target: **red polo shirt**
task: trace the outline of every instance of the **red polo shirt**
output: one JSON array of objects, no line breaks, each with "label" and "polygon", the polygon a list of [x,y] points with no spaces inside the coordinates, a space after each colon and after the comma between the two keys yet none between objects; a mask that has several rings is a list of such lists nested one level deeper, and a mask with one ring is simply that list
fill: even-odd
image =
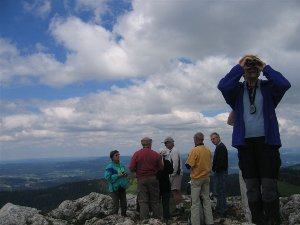
[{"label": "red polo shirt", "polygon": [[163,170],[163,166],[160,154],[148,148],[144,148],[135,152],[131,159],[130,163],[129,168],[131,172],[136,172],[137,179],[139,180],[144,179],[151,176],[156,176],[156,175],[159,170]]}]

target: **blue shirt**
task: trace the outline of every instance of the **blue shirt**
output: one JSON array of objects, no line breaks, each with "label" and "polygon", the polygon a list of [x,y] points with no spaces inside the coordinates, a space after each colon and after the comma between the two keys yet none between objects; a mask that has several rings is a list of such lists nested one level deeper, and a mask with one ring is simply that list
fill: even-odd
[{"label": "blue shirt", "polygon": [[246,84],[246,82],[244,82],[244,92],[243,96],[244,112],[245,132],[245,138],[258,137],[265,136],[264,129],[263,107],[263,101],[260,84],[261,82],[262,81],[258,80],[257,85],[254,104],[256,108],[256,112],[252,114],[250,112],[250,106],[249,93]]}]

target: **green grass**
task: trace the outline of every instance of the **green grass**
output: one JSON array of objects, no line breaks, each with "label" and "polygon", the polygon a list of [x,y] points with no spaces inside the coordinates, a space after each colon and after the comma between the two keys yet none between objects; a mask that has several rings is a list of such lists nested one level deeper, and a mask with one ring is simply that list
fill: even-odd
[{"label": "green grass", "polygon": [[290,196],[294,194],[299,194],[300,192],[300,186],[280,181],[278,183],[278,187],[280,195],[281,196]]},{"label": "green grass", "polygon": [[136,194],[137,194],[137,180],[135,179],[130,179],[129,182],[129,186],[127,190],[126,191],[127,193]]}]

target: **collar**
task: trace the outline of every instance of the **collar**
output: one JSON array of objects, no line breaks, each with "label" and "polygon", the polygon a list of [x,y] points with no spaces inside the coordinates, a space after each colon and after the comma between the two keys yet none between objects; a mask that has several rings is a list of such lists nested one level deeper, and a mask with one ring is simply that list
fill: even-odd
[{"label": "collar", "polygon": [[200,146],[205,144],[203,143],[199,143],[201,144],[195,145],[195,147]]},{"label": "collar", "polygon": [[[263,80],[259,79],[258,78],[256,85],[257,90],[259,87],[260,89],[261,81]],[[245,89],[247,89],[247,83],[245,80],[243,83]]]}]

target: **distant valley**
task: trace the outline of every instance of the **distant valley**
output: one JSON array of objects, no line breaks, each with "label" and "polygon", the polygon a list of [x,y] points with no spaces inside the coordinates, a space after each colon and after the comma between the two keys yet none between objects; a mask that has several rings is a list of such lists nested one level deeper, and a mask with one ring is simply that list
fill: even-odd
[{"label": "distant valley", "polygon": [[48,188],[62,184],[86,180],[98,179],[103,177],[105,167],[108,161],[108,157],[98,157],[100,158],[68,159],[51,159],[29,160],[24,160],[9,162],[0,162],[0,191],[5,191],[28,190]]},{"label": "distant valley", "polygon": [[[46,211],[53,209],[59,205],[62,201],[76,199],[85,196],[92,192],[107,193],[107,182],[103,179],[105,168],[109,161],[109,157],[97,157],[99,158],[69,159],[49,159],[0,162],[0,208],[8,202],[15,204],[33,207]],[[281,196],[289,196],[295,193],[300,193],[300,155],[299,151],[286,151],[282,155],[282,166],[280,174],[279,191]],[[236,152],[230,152],[229,157],[230,167],[227,185],[228,195],[233,196],[239,195],[238,168],[237,164],[238,162]],[[186,185],[189,180],[189,176],[188,171],[184,168],[185,173],[182,182],[182,191],[186,192]],[[131,157],[129,156],[122,156],[122,160],[127,168]],[[182,157],[185,162],[187,155],[183,153]]]},{"label": "distant valley", "polygon": [[[29,190],[48,188],[60,185],[66,183],[77,182],[86,180],[101,179],[104,175],[105,168],[109,161],[109,157],[99,157],[95,158],[86,158],[80,159],[76,158],[72,159],[49,159],[31,160],[9,161],[0,161],[0,191],[6,191]],[[282,167],[286,167],[300,163],[300,149],[283,149],[281,151]],[[230,166],[229,171],[230,174],[238,173],[238,160],[236,151],[229,151],[229,162]],[[132,156],[122,156],[121,160],[122,160],[127,168]],[[183,154],[182,157],[183,162],[187,159],[187,154]],[[184,172],[188,173],[188,172],[184,167]]]}]

